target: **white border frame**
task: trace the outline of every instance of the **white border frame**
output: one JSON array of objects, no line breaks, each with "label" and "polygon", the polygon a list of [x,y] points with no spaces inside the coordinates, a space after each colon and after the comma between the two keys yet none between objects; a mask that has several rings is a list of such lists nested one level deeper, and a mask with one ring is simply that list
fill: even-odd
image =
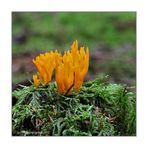
[{"label": "white border frame", "polygon": [[[147,114],[147,108],[148,103],[147,92],[148,87],[147,84],[148,71],[147,65],[148,61],[147,46],[148,22],[146,22],[147,18],[147,5],[146,1],[142,0],[105,0],[101,1],[97,0],[86,0],[88,1],[80,0],[76,0],[72,2],[67,0],[55,0],[52,2],[48,0],[20,0],[22,1],[14,0],[6,0],[0,3],[0,49],[1,53],[0,62],[1,66],[0,71],[0,97],[1,101],[0,106],[0,146],[15,147],[15,148],[19,147],[23,148],[36,146],[36,148],[40,147],[56,147],[54,146],[65,147],[114,147],[112,148],[120,147],[120,148],[141,146],[142,147],[148,147],[147,136],[148,127]],[[48,137],[12,137],[11,134],[11,55],[11,11],[137,11],[137,137],[79,137]]]}]

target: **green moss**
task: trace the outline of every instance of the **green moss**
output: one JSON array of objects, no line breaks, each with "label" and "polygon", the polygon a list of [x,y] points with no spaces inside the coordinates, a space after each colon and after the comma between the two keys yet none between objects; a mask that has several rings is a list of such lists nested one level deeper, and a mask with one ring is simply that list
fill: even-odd
[{"label": "green moss", "polygon": [[36,91],[36,89],[33,85],[29,86],[23,86],[19,89],[13,92],[13,97],[17,100],[16,104],[12,107],[12,119],[13,135],[26,135],[63,136],[121,136],[125,135],[129,136],[136,135],[136,107],[135,94],[132,92],[125,86],[118,84],[110,84],[104,79],[98,79],[84,83],[79,93],[72,92],[71,96],[65,96],[58,94],[56,86],[54,82],[47,87],[39,87]]}]

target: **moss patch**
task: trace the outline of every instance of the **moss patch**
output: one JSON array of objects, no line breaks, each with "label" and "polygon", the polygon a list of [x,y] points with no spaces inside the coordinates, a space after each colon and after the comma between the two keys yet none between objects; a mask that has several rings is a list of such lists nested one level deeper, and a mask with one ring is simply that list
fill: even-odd
[{"label": "moss patch", "polygon": [[58,94],[56,85],[55,81],[48,86],[44,87],[39,87],[36,91],[35,85],[28,86],[24,86],[12,92],[13,98],[17,101],[13,104],[12,113],[12,134],[22,136],[86,136],[132,136],[136,135],[136,102],[135,93],[132,92],[131,93],[129,87],[118,84],[111,84],[107,82],[106,78],[101,79],[94,79],[96,80],[86,82],[81,88],[80,92],[78,93],[73,92],[70,96],[65,96]]}]

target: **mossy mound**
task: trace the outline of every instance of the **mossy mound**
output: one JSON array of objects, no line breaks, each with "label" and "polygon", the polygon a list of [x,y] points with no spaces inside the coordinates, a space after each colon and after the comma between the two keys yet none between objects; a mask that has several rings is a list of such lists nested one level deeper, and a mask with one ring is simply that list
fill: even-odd
[{"label": "mossy mound", "polygon": [[135,93],[131,92],[128,87],[118,84],[113,84],[107,83],[106,79],[94,79],[96,80],[86,82],[81,88],[79,93],[71,92],[73,93],[69,96],[60,95],[57,91],[56,85],[53,81],[48,87],[39,87],[37,90],[33,85],[29,86],[22,86],[22,88],[15,90],[12,94],[18,101],[13,105],[12,112],[12,134],[22,136],[132,136],[136,135],[136,102]]}]

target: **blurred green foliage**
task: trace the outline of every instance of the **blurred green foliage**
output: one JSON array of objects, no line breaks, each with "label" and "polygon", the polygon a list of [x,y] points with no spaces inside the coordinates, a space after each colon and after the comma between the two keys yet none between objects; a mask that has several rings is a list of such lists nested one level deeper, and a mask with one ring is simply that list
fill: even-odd
[{"label": "blurred green foliage", "polygon": [[[72,42],[77,39],[81,46],[88,46],[90,53],[90,62],[89,71],[86,79],[92,79],[96,77],[96,75],[100,74],[110,75],[113,82],[125,83],[131,85],[135,85],[136,71],[136,12],[12,12],[12,47],[13,61],[17,58],[19,59],[15,64],[14,69],[13,76],[13,84],[16,84],[22,81],[25,81],[32,78],[32,75],[35,71],[35,67],[32,63],[32,58],[35,58],[36,54],[51,50],[57,49],[63,51],[70,47]],[[25,64],[26,58],[24,58],[30,55],[34,55],[30,59],[30,63],[26,63]],[[31,68],[26,68],[28,64],[32,66]],[[25,62],[19,62],[23,60]]]},{"label": "blurred green foliage", "polygon": [[129,42],[135,46],[135,21],[136,13],[132,12],[75,12],[77,13],[69,12],[59,12],[61,13],[56,12],[32,13],[15,12],[11,15],[13,15],[12,29],[13,39],[13,54],[28,52],[32,52],[34,50],[39,50],[43,51],[57,49],[64,50],[68,47],[70,43],[76,39],[81,43],[88,46],[90,50],[93,50],[95,46],[101,43],[107,44],[109,47],[113,47],[124,44]]}]

